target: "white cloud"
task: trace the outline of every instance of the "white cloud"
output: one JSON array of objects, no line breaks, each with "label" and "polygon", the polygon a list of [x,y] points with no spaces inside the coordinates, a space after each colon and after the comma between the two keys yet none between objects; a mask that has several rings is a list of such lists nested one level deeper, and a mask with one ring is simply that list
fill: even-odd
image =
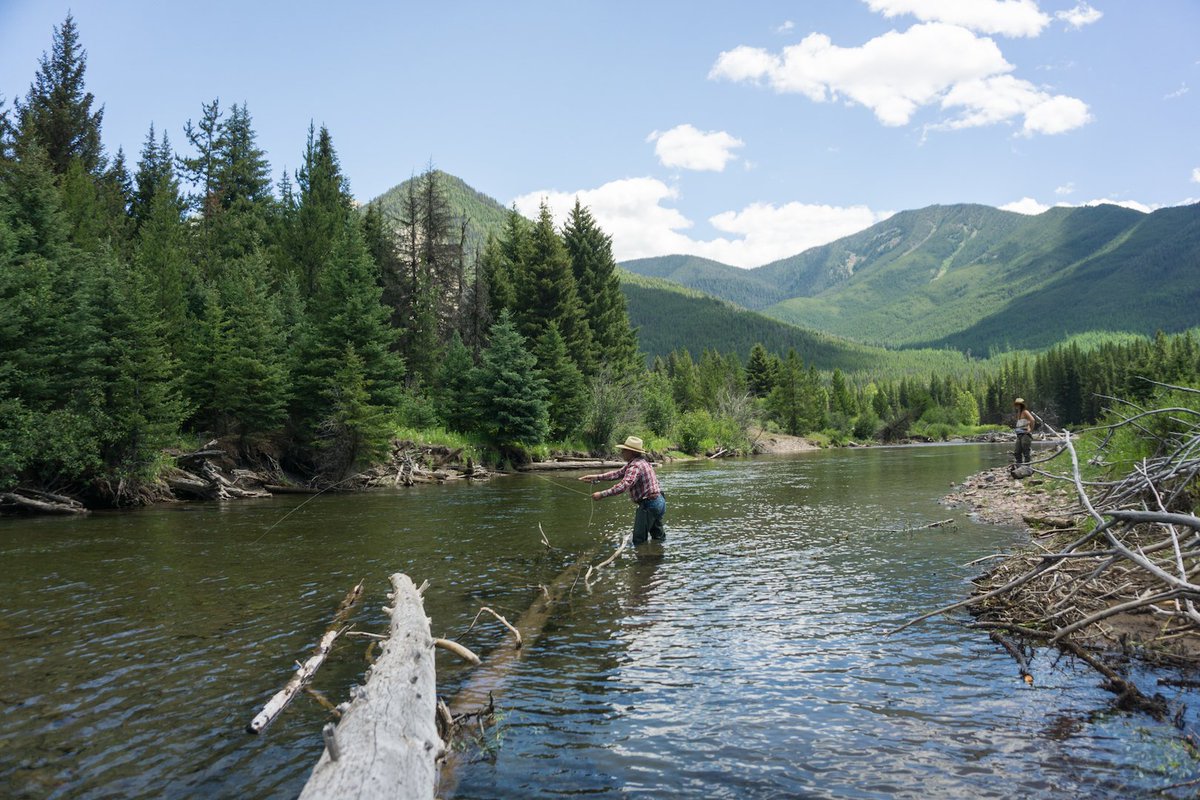
[{"label": "white cloud", "polygon": [[870,9],[889,18],[909,14],[924,22],[942,22],[960,26],[985,33],[1017,37],[1037,37],[1050,21],[1050,17],[1039,10],[1036,0],[866,0]]},{"label": "white cloud", "polygon": [[1029,215],[1038,215],[1048,210],[1051,206],[1040,203],[1033,198],[1029,197],[1024,197],[1019,200],[1005,204],[999,207],[1002,210]]},{"label": "white cloud", "polygon": [[1087,105],[1074,97],[1050,94],[1031,83],[1008,75],[1013,69],[992,39],[978,37],[963,27],[937,22],[918,24],[903,32],[890,31],[857,47],[838,47],[826,35],[813,33],[796,45],[786,47],[777,55],[760,48],[741,46],[719,54],[708,78],[765,84],[780,93],[799,93],[818,103],[843,98],[870,108],[882,125],[906,125],[921,107],[938,104],[945,109],[962,110],[959,116],[934,127],[955,129],[995,124],[1022,118],[1022,134],[1061,133],[1090,121]]},{"label": "white cloud", "polygon": [[1092,7],[1086,2],[1080,1],[1076,6],[1069,10],[1056,12],[1055,18],[1064,21],[1071,27],[1077,29],[1096,22],[1102,17],[1103,13]]},{"label": "white cloud", "polygon": [[1200,183],[1200,167],[1192,169],[1191,177],[1191,181],[1196,183]]},{"label": "white cloud", "polygon": [[778,34],[784,34],[793,30],[795,26],[794,22],[791,20],[787,20],[775,28],[775,32]]},{"label": "white cloud", "polygon": [[[1114,205],[1138,211],[1144,213],[1149,213],[1165,206],[1161,204],[1149,205],[1138,201],[1104,198],[1078,203],[1057,202],[1053,207],[1092,207],[1102,205]],[[1041,203],[1030,197],[1025,197],[1020,200],[1000,206],[1002,210],[1031,215],[1036,215],[1049,210],[1052,206]]]},{"label": "white cloud", "polygon": [[1055,193],[1060,196],[1067,196],[1071,194],[1075,191],[1075,186],[1073,182],[1068,182],[1067,184],[1060,186],[1055,189]]},{"label": "white cloud", "polygon": [[520,196],[513,201],[522,213],[533,216],[543,200],[558,220],[563,220],[577,198],[589,208],[602,228],[612,236],[615,257],[620,260],[671,254],[692,254],[743,267],[757,266],[857,232],[889,216],[863,206],[841,207],[793,202],[778,206],[758,202],[738,211],[727,211],[709,218],[713,228],[727,235],[705,240],[694,238],[685,233],[694,224],[677,209],[663,205],[679,197],[677,191],[661,181],[649,177],[616,180],[593,189],[575,192],[539,191]]},{"label": "white cloud", "polygon": [[1177,99],[1187,94],[1190,90],[1186,83],[1183,83],[1178,89],[1165,95],[1163,99],[1168,100]]},{"label": "white cloud", "polygon": [[735,158],[732,150],[744,146],[744,142],[724,131],[702,132],[690,124],[683,124],[664,132],[654,131],[645,140],[655,142],[656,155],[663,166],[701,171],[723,171],[728,162]]},{"label": "white cloud", "polygon": [[1027,81],[1008,75],[1002,75],[979,80],[965,81],[954,86],[940,101],[944,109],[960,108],[964,109],[960,116],[934,127],[957,129],[994,124],[1023,116],[1022,134],[1027,136],[1035,133],[1052,134],[1065,132],[1086,124],[1091,118],[1088,108],[1081,100],[1063,95],[1051,95]]}]

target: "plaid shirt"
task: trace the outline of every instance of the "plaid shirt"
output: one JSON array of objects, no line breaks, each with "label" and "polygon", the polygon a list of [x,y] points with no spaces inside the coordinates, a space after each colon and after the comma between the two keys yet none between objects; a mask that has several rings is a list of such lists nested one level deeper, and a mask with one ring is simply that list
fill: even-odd
[{"label": "plaid shirt", "polygon": [[644,457],[637,457],[630,461],[622,468],[597,476],[599,481],[620,480],[617,484],[599,493],[601,497],[613,496],[628,490],[632,501],[637,503],[660,494],[661,490],[656,474],[651,464]]}]

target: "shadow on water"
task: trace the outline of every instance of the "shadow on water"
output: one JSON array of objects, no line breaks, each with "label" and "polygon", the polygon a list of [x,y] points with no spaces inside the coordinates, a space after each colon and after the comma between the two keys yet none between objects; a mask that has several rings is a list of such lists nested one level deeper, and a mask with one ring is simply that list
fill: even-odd
[{"label": "shadow on water", "polygon": [[[1014,531],[980,525],[935,504],[951,483],[1005,458],[1000,448],[963,447],[823,452],[754,461],[671,465],[660,471],[669,497],[668,541],[627,550],[588,587],[578,581],[550,618],[540,639],[513,668],[490,755],[463,770],[462,797],[596,795],[752,797],[1033,796],[1126,796],[1197,775],[1169,727],[1107,711],[1109,699],[1093,678],[1043,655],[1034,662],[1035,686],[1024,687],[1008,657],[986,639],[949,621],[935,621],[886,639],[882,632],[921,610],[959,598],[969,589],[967,561],[1011,548],[1021,537]],[[633,515],[623,499],[593,505],[563,479],[516,478],[392,493],[321,497],[265,536],[261,534],[302,499],[164,508],[78,520],[39,520],[0,524],[0,795],[16,797],[293,797],[319,754],[325,711],[302,697],[260,738],[241,729],[313,644],[344,591],[365,575],[369,594],[357,626],[380,631],[387,574],[399,570],[432,583],[425,602],[436,634],[461,640],[482,654],[505,641],[499,624],[464,632],[481,604],[514,618],[580,553],[617,546]],[[342,641],[316,680],[316,688],[339,700],[365,669],[363,642]],[[439,691],[449,698],[467,680],[470,671],[439,654]],[[898,534],[885,532],[950,516],[959,527]],[[554,549],[541,545],[540,522]]]}]

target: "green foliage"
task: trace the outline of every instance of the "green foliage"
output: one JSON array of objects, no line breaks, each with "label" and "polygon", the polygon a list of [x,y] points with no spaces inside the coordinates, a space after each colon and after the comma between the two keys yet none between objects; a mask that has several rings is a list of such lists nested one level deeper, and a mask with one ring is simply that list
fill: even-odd
[{"label": "green foliage", "polygon": [[557,326],[572,360],[587,375],[594,370],[594,353],[592,337],[566,247],[554,227],[549,208],[543,204],[539,216],[532,229],[527,259],[514,276],[519,297],[522,305],[515,317],[519,323],[521,332],[528,340],[535,341],[553,324]]},{"label": "green foliage", "polygon": [[476,422],[472,397],[474,364],[470,353],[464,344],[461,337],[456,334],[452,339],[441,361],[436,380],[435,395],[438,415],[447,430],[461,433],[473,430]]},{"label": "green foliage", "polygon": [[549,437],[555,440],[562,440],[575,434],[582,426],[587,405],[587,387],[582,373],[570,358],[564,341],[553,321],[535,344],[534,353],[537,360],[538,370],[549,390]]},{"label": "green foliage", "polygon": [[511,451],[525,445],[536,445],[545,439],[549,425],[549,419],[546,384],[537,371],[535,356],[528,351],[509,314],[504,312],[490,330],[490,345],[484,351],[474,382],[474,404],[480,424],[480,430],[488,442],[504,451]]},{"label": "green foliage", "polygon": [[606,367],[599,370],[590,382],[588,402],[581,434],[589,447],[594,451],[607,451],[612,444],[632,432],[638,421],[639,414],[636,389],[631,378],[616,372]]},{"label": "green foliage", "polygon": [[693,455],[699,454],[704,451],[706,443],[712,439],[715,428],[713,418],[707,410],[693,410],[683,414],[678,421],[676,438],[680,449],[684,452]]},{"label": "green foliage", "polygon": [[340,364],[322,390],[327,401],[328,415],[320,423],[317,434],[318,458],[318,472],[329,479],[340,480],[355,466],[364,462],[368,464],[382,460],[387,454],[395,424],[388,409],[372,403],[366,364],[358,355],[352,344],[347,344]]},{"label": "green foliage", "polygon": [[592,363],[609,365],[620,372],[630,372],[640,365],[637,337],[630,325],[613,255],[611,238],[601,230],[590,213],[577,199],[563,232],[563,241],[568,254],[593,341]]},{"label": "green foliage", "polygon": [[17,104],[17,130],[18,148],[25,155],[35,146],[43,152],[52,171],[59,175],[65,174],[72,163],[77,161],[85,172],[96,174],[103,168],[104,160],[101,138],[103,108],[92,111],[93,95],[85,89],[84,80],[87,54],[79,42],[78,30],[69,12],[62,25],[54,29],[52,51],[43,54],[39,62],[39,69],[24,101]]},{"label": "green foliage", "polygon": [[642,419],[647,428],[657,437],[668,437],[672,430],[679,411],[673,396],[670,380],[664,373],[651,372],[646,377],[642,394]]}]

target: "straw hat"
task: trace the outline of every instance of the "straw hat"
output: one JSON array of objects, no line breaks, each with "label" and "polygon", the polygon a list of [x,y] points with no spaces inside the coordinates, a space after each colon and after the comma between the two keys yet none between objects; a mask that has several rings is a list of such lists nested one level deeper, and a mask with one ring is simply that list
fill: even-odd
[{"label": "straw hat", "polygon": [[1023,398],[1018,397],[1014,400],[1013,405],[1016,406],[1016,405],[1025,406],[1026,404]]},{"label": "straw hat", "polygon": [[644,443],[641,438],[634,436],[628,436],[624,443],[617,445],[618,448],[642,454],[646,454],[646,450],[644,448]]}]

